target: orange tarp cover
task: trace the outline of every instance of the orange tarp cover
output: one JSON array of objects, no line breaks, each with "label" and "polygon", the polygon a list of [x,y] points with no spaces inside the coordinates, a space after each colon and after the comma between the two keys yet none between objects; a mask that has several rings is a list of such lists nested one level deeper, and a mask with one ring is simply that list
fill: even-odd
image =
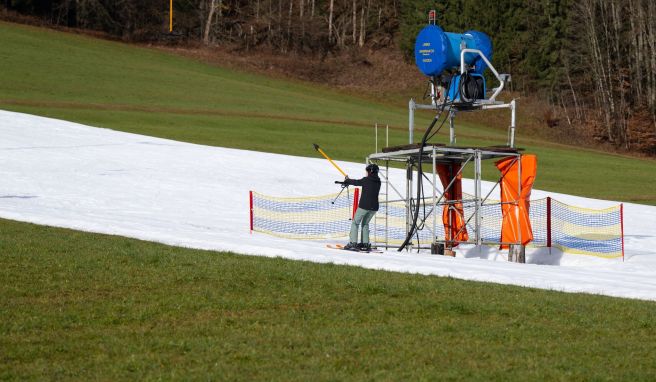
[{"label": "orange tarp cover", "polygon": [[[500,170],[502,175],[500,184],[501,192],[502,210],[503,221],[502,219],[501,242],[519,243],[521,237],[521,244],[525,245],[533,240],[533,236],[532,229],[529,217],[530,199],[531,190],[535,179],[537,168],[537,157],[534,155],[522,155],[520,158],[521,164],[521,193],[518,187],[520,186],[519,175],[520,162],[514,157],[505,158],[495,163],[496,167]],[[501,249],[506,249],[510,246],[501,244]],[[513,202],[517,201],[516,206]]]},{"label": "orange tarp cover", "polygon": [[[444,205],[443,210],[443,221],[446,241],[467,241],[469,237],[465,226],[463,206],[461,202],[462,198],[462,174],[459,172],[462,164],[456,163],[449,164],[437,164],[436,166],[442,185],[446,189],[455,176],[456,179],[448,190],[445,190],[444,196],[446,201],[456,201],[455,203]],[[450,247],[455,247],[459,243],[452,243]]]}]

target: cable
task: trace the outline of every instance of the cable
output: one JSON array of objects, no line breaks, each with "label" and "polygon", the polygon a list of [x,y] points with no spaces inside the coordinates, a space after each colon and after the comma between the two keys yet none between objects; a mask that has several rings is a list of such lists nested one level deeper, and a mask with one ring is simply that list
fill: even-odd
[{"label": "cable", "polygon": [[[455,93],[450,102],[446,103],[446,94],[445,97],[445,101],[442,106],[442,111],[440,111],[438,115],[441,115],[446,106],[448,105],[450,109],[452,108],[455,103],[455,99],[459,99],[458,98],[461,92],[461,86],[458,86]],[[445,114],[443,121],[435,132],[428,137],[427,141],[430,141],[441,129],[449,116]],[[449,80],[447,84],[447,89],[450,89],[453,78],[453,75]],[[462,85],[462,77],[460,80]],[[448,90],[446,90],[448,95]]]},{"label": "cable", "polygon": [[[436,131],[432,133],[430,137],[426,140],[428,141],[432,139],[441,129],[446,121],[448,117],[448,115],[445,115],[444,120],[443,118],[442,122]],[[451,104],[453,104],[452,102]]]},{"label": "cable", "polygon": [[[435,125],[440,118],[446,107],[447,102],[444,102],[440,110],[424,133],[419,150],[417,169],[418,173],[417,184],[417,200],[421,201],[421,197],[423,190],[423,171],[422,167],[423,151],[430,134]],[[413,217],[413,222],[405,240],[398,250],[400,252],[407,246],[411,239],[417,228],[417,223],[420,207],[420,202],[418,202],[415,206]],[[447,89],[450,89],[451,79],[450,80]]]},{"label": "cable", "polygon": [[466,72],[461,75],[460,83],[458,89],[461,95],[460,98],[463,103],[471,104],[477,100],[484,98],[483,89],[481,85],[481,78],[477,76],[473,76],[468,72]]}]

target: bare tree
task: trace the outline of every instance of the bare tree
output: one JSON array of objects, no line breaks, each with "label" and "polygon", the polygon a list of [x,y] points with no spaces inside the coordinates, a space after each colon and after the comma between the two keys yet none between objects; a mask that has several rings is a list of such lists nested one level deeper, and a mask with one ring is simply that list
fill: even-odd
[{"label": "bare tree", "polygon": [[356,0],[353,0],[352,13],[352,39],[353,45],[355,45],[357,40],[356,41],[357,27],[357,7]]},{"label": "bare tree", "polygon": [[328,29],[328,37],[330,43],[332,41],[333,27],[334,6],[334,0],[330,0],[329,10]]},{"label": "bare tree", "polygon": [[212,25],[212,23],[213,17],[217,7],[216,6],[216,0],[209,0],[207,12],[207,17],[204,30],[203,37],[203,43],[206,45],[210,44],[209,43],[209,38]]},{"label": "bare tree", "polygon": [[[583,38],[572,47],[572,52],[582,52],[584,57],[581,61],[585,66],[593,85],[592,96],[582,93],[576,94],[568,67],[566,77],[575,108],[580,110],[579,101],[583,98],[593,98],[596,112],[604,127],[604,138],[619,146],[656,151],[656,73],[656,43],[654,33],[656,29],[656,6],[653,0],[580,0],[575,6],[574,22],[583,29]],[[650,126],[644,126],[644,118],[634,118],[635,115],[650,115]]]}]

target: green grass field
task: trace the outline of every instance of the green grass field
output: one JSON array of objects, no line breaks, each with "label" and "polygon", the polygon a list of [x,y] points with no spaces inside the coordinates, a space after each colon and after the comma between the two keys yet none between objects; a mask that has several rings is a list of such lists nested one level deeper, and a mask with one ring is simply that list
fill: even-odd
[{"label": "green grass field", "polygon": [[[374,123],[391,124],[390,145],[407,143],[407,99],[399,99],[397,108],[375,103],[315,85],[281,80],[215,67],[155,50],[24,26],[0,23],[0,56],[4,65],[0,75],[0,108],[65,119],[97,126],[196,143],[305,156],[316,156],[311,143],[320,143],[334,158],[362,162],[374,149]],[[518,131],[518,145],[539,156],[539,168],[535,188],[592,197],[656,205],[656,160],[623,157],[552,143],[522,135],[521,125]],[[507,132],[481,126],[462,124],[457,127],[460,145],[504,144]],[[430,115],[425,114],[418,118],[416,136],[420,137]],[[499,176],[491,171],[485,175],[489,181]],[[446,142],[447,128],[443,128],[441,142]]]},{"label": "green grass field", "polygon": [[579,294],[567,294],[525,288],[369,270],[354,267],[326,265],[177,248],[141,241],[0,220],[0,297],[0,380],[170,380],[496,380],[500,381],[567,380],[655,380],[656,366],[652,359],[656,348],[656,303]]},{"label": "green grass field", "polygon": [[[587,295],[563,293],[449,279],[185,249],[116,237],[0,220],[0,380],[500,380],[655,380],[656,368],[652,355],[656,350],[656,303]],[[373,122],[392,123],[391,144],[405,143],[406,99],[396,109],[310,85],[278,80],[217,68],[153,50],[0,22],[0,108],[66,119],[103,127],[197,143],[307,156],[315,155],[310,143],[317,141],[338,159],[361,161],[373,150]],[[597,197],[656,204],[654,161],[607,155],[523,137],[518,142],[541,157],[537,188]],[[461,144],[495,144],[504,141],[505,132],[472,125],[458,130]]]}]

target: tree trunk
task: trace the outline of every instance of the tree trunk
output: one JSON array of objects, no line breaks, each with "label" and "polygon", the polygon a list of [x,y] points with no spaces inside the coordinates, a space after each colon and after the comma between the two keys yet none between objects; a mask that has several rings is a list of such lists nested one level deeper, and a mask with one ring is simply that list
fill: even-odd
[{"label": "tree trunk", "polygon": [[357,23],[357,7],[356,0],[353,0],[352,19],[352,35],[353,45],[355,45],[357,41],[356,39]]},{"label": "tree trunk", "polygon": [[209,36],[212,24],[213,16],[216,9],[216,0],[210,0],[207,19],[206,22],[203,37],[203,41],[204,45],[209,45]]},{"label": "tree trunk", "polygon": [[299,20],[301,24],[301,33],[300,44],[303,44],[304,39],[305,35],[305,29],[304,10],[305,7],[304,0],[299,0],[300,3]]},{"label": "tree trunk", "polygon": [[332,40],[333,22],[334,4],[334,0],[330,0],[329,9],[328,31],[328,39],[330,43]]},{"label": "tree trunk", "polygon": [[364,3],[361,10],[360,31],[358,44],[360,48],[364,46],[365,38],[365,32],[366,34],[365,27],[366,23],[365,22],[365,10]]},{"label": "tree trunk", "polygon": [[291,41],[291,27],[293,12],[293,8],[294,0],[290,0],[289,3],[288,23],[287,26],[287,43],[288,47]]},{"label": "tree trunk", "polygon": [[382,9],[383,8],[379,7],[378,14],[378,21],[377,26],[378,24],[378,29],[382,28],[381,27],[381,23]]}]

